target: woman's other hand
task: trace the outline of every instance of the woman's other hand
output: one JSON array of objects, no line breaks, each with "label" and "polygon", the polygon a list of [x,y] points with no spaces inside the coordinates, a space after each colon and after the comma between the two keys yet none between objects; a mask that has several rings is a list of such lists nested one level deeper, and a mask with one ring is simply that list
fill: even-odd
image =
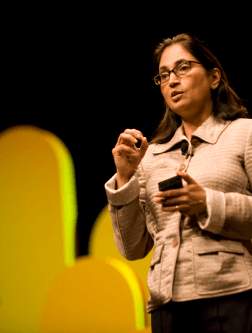
[{"label": "woman's other hand", "polygon": [[185,172],[177,171],[177,175],[184,179],[188,185],[180,189],[168,190],[169,191],[157,192],[154,196],[154,202],[162,204],[161,210],[165,212],[173,212],[178,211],[185,214],[190,215],[202,213],[206,211],[206,190],[201,186],[192,178]]},{"label": "woman's other hand", "polygon": [[[117,188],[121,187],[128,182],[134,173],[137,167],[140,163],[146,152],[149,145],[147,140],[139,130],[133,129],[127,129],[122,133],[121,133],[119,137],[116,145],[112,152],[114,159],[115,165],[117,169],[116,179],[117,183]],[[141,143],[140,148],[135,147],[139,139]]]}]

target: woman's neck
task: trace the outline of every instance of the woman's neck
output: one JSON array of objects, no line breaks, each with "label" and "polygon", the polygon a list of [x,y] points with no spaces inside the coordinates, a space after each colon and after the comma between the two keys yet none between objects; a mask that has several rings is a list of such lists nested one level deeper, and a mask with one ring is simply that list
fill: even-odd
[{"label": "woman's neck", "polygon": [[212,115],[210,114],[206,114],[204,115],[200,115],[200,117],[195,118],[192,120],[186,120],[182,118],[183,128],[184,128],[184,132],[189,141],[191,141],[192,134],[197,130],[197,128],[201,126],[203,122],[204,122]]}]

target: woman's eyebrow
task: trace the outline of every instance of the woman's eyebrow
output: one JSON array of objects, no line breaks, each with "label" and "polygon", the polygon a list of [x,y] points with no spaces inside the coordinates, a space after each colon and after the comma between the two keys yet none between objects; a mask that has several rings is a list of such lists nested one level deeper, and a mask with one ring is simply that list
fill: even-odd
[{"label": "woman's eyebrow", "polygon": [[[183,58],[178,59],[177,62],[176,60],[174,65],[173,68],[177,66],[179,64],[185,61],[187,61],[187,59]],[[169,68],[167,66],[164,66],[160,67],[160,70],[164,70],[165,69],[169,71]]]}]

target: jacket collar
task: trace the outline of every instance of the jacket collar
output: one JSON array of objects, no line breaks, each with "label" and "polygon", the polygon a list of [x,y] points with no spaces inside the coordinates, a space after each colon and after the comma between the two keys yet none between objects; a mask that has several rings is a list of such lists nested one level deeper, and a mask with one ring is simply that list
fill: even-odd
[{"label": "jacket collar", "polygon": [[[201,139],[202,140],[211,144],[215,144],[221,134],[226,128],[230,123],[232,121],[221,122],[217,121],[212,114],[192,135],[192,139],[196,137]],[[164,144],[158,144],[154,149],[152,152],[155,155],[163,153],[169,151],[172,147],[181,142],[188,139],[184,135],[183,123],[176,131],[174,135],[170,141]]]}]

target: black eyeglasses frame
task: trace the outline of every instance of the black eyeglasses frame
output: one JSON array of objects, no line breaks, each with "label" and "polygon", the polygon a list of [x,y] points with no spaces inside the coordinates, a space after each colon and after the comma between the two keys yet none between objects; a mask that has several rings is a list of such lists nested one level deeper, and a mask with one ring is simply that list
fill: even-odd
[{"label": "black eyeglasses frame", "polygon": [[[169,75],[167,80],[163,82],[162,83],[160,79],[158,84],[157,77],[161,75],[163,73],[160,73],[153,77],[152,79],[156,85],[160,85],[168,81],[169,81],[170,77],[170,73],[172,72],[178,77],[182,75],[183,75],[191,70],[191,63],[196,63],[201,64],[200,62],[196,61],[191,61],[187,60],[180,63],[173,68],[173,69],[169,71],[164,71],[168,73],[168,75]],[[184,73],[179,75],[175,73],[176,68],[183,65],[184,64],[186,63],[189,63],[190,65],[190,69]]]}]

